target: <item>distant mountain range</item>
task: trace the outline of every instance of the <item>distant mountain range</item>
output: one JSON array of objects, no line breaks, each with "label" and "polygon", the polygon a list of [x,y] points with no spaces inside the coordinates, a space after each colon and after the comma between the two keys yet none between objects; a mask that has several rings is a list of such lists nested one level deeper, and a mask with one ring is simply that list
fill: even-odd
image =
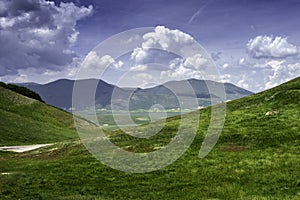
[{"label": "distant mountain range", "polygon": [[[111,109],[110,107],[113,93],[117,95],[113,97],[115,103],[119,109],[126,109],[124,105],[128,104],[127,98],[131,95],[129,106],[130,110],[144,109],[148,109],[153,105],[158,104],[162,105],[165,109],[172,109],[180,107],[177,97],[169,88],[176,88],[176,91],[180,91],[180,96],[187,97],[191,95],[185,88],[185,84],[188,82],[194,91],[198,101],[199,107],[205,107],[211,105],[211,98],[218,98],[218,94],[208,89],[215,88],[220,88],[223,84],[217,82],[192,79],[185,81],[171,81],[161,85],[150,88],[143,89],[139,88],[122,88],[105,82],[101,80],[91,79],[79,80],[76,84],[83,88],[83,96],[85,91],[94,86],[97,85],[94,102],[83,102],[81,106],[77,106],[81,108],[72,108],[72,94],[75,80],[62,79],[45,84],[27,83],[17,84],[26,87],[38,93],[46,103],[65,110],[78,109],[86,108],[90,106],[95,102],[97,108]],[[226,96],[225,101],[239,98],[253,94],[253,93],[229,83],[225,83],[224,85]]]}]

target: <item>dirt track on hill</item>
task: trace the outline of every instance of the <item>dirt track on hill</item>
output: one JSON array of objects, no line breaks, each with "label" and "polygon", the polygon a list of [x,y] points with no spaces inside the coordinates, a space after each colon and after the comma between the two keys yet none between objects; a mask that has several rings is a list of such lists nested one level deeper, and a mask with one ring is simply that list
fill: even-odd
[{"label": "dirt track on hill", "polygon": [[8,146],[0,147],[0,151],[11,151],[15,152],[20,153],[28,151],[34,150],[39,148],[49,146],[54,144],[35,144],[37,145],[32,145],[16,146]]}]

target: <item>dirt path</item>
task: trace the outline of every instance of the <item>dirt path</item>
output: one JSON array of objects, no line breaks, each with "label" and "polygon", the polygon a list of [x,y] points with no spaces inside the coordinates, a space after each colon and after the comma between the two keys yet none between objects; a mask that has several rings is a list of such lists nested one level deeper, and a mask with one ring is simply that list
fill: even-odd
[{"label": "dirt path", "polygon": [[33,150],[43,147],[52,145],[54,144],[35,144],[37,145],[32,145],[16,146],[8,146],[0,147],[0,151],[11,151],[15,152],[20,153]]}]

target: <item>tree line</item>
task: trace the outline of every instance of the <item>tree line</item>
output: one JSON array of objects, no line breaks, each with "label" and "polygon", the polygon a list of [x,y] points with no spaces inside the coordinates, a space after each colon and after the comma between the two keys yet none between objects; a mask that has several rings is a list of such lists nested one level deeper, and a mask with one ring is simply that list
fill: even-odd
[{"label": "tree line", "polygon": [[8,89],[15,92],[30,98],[35,99],[41,102],[45,103],[42,99],[39,94],[25,87],[16,85],[14,84],[5,84],[4,82],[0,82],[0,86],[4,88]]}]

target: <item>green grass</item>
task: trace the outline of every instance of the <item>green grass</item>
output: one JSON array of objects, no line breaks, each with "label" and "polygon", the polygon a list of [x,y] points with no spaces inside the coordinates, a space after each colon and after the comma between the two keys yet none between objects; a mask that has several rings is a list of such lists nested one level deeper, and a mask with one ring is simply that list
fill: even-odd
[{"label": "green grass", "polygon": [[[133,122],[137,124],[148,124],[151,122],[150,115],[153,114],[160,114],[160,116],[163,116],[163,114],[167,115],[169,117],[175,116],[180,114],[182,112],[177,111],[167,110],[166,112],[164,111],[141,110],[140,110],[131,110],[130,112],[130,116]],[[109,126],[116,126],[116,121],[115,123],[114,117],[116,117],[120,119],[122,119],[122,117],[127,115],[127,112],[121,110],[119,111],[115,111],[113,115],[111,110],[108,110],[104,111],[98,111],[96,112],[98,123],[99,121],[100,126],[104,126],[102,125],[106,124]],[[94,115],[94,112],[90,111],[83,111],[76,113],[78,115],[88,119],[89,117]],[[126,124],[126,126],[131,126],[128,124]]]},{"label": "green grass", "polygon": [[66,112],[32,99],[28,98],[6,89],[0,87],[0,114],[1,118],[0,123],[0,146],[9,145],[22,145],[26,144],[49,143],[70,139],[73,139],[78,137],[74,127],[73,119],[72,115]]},{"label": "green grass", "polygon": [[[114,170],[102,164],[93,157],[78,140],[58,143],[51,147],[20,154],[2,154],[0,158],[0,195],[1,199],[192,199],[250,199],[257,200],[290,199],[295,200],[300,199],[300,99],[300,78],[299,78],[267,91],[228,103],[226,121],[221,137],[212,152],[202,159],[198,158],[198,154],[209,124],[211,108],[201,109],[200,114],[200,126],[194,141],[189,149],[177,161],[165,168],[152,172],[141,174],[131,174]],[[176,132],[180,117],[173,117],[168,119],[166,125],[160,133],[148,139],[138,139],[127,135],[121,131],[107,132],[112,141],[122,147],[128,147],[127,151],[141,152],[153,151],[154,147],[167,144]],[[265,113],[274,110],[279,111],[278,115],[266,116]],[[198,111],[186,115],[196,115]],[[2,175],[1,173],[11,173]]]}]

